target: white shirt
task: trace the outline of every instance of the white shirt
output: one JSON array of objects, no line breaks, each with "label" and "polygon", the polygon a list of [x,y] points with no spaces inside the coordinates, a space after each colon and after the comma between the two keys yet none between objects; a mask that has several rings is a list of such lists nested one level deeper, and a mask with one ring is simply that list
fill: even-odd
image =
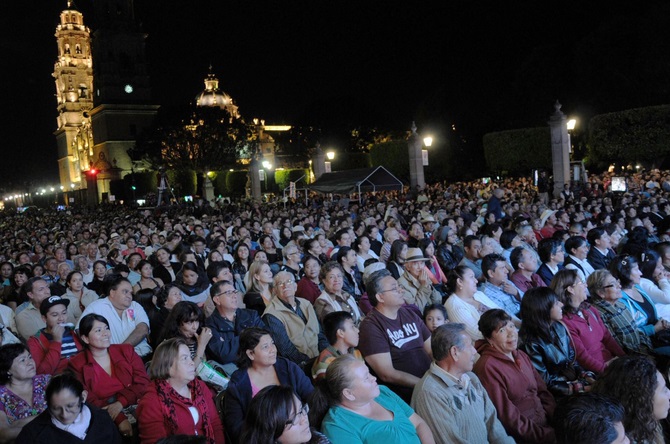
[{"label": "white shirt", "polygon": [[[93,313],[103,316],[107,319],[111,332],[111,344],[122,344],[140,323],[145,323],[149,328],[150,324],[147,314],[140,304],[134,301],[132,302],[130,307],[124,311],[121,318],[107,297],[95,301],[88,305],[82,314],[80,319],[88,314]],[[146,355],[152,351],[151,347],[148,343],[146,338],[145,338],[133,348],[140,357]],[[77,331],[79,328],[79,324],[77,324]]]}]

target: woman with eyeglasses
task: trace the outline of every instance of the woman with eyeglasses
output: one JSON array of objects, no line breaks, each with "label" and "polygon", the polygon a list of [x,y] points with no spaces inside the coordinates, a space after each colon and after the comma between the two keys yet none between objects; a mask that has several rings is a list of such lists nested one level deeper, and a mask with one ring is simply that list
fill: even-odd
[{"label": "woman with eyeglasses", "polygon": [[396,394],[386,387],[378,385],[375,377],[371,375],[366,364],[352,355],[347,354],[338,357],[328,367],[325,378],[319,381],[315,392],[310,401],[310,422],[321,430],[333,443],[343,443],[426,444],[435,442],[431,430],[422,418]]},{"label": "woman with eyeglasses", "polygon": [[256,311],[238,308],[240,293],[234,286],[232,282],[226,281],[219,281],[211,285],[210,294],[216,308],[210,317],[205,321],[205,325],[210,329],[212,336],[206,347],[207,355],[212,359],[222,365],[228,374],[232,374],[238,368],[235,364],[239,352],[240,334],[247,328],[254,327],[265,328],[265,325]]},{"label": "woman with eyeglasses", "polygon": [[269,386],[260,391],[250,404],[250,410],[245,420],[241,442],[252,444],[327,444],[331,442],[324,435],[310,427],[308,416],[309,408],[308,404],[302,403],[290,386]]},{"label": "woman with eyeglasses", "polygon": [[626,354],[613,337],[603,322],[597,310],[586,302],[587,296],[586,283],[579,278],[575,270],[562,269],[558,272],[553,279],[550,287],[557,295],[559,299],[563,304],[563,322],[569,331],[576,353],[577,362],[585,369],[598,374],[602,373],[613,360]]},{"label": "woman with eyeglasses", "polygon": [[58,443],[63,444],[98,443],[121,444],[121,437],[109,415],[104,410],[85,403],[87,394],[81,382],[73,375],[69,373],[64,373],[53,377],[47,386],[45,393],[47,408],[24,428],[16,439],[16,444],[47,444]]},{"label": "woman with eyeglasses", "polygon": [[637,261],[634,256],[625,255],[615,256],[610,264],[609,269],[613,276],[620,281],[623,296],[621,300],[633,315],[633,319],[639,330],[649,337],[652,343],[655,353],[670,356],[670,343],[667,338],[667,330],[670,330],[670,322],[659,317],[653,302],[640,285],[642,275]]},{"label": "woman with eyeglasses", "polygon": [[155,443],[163,438],[178,434],[204,436],[208,444],[226,443],[222,424],[210,390],[205,382],[196,377],[196,368],[187,345],[181,338],[174,338],[163,342],[156,349],[149,370],[151,381],[148,385],[146,393],[138,403],[137,412],[140,439],[141,443]]},{"label": "woman with eyeglasses", "polygon": [[623,295],[619,281],[607,270],[597,270],[589,276],[587,282],[592,304],[598,310],[602,320],[614,338],[626,353],[639,353],[648,354],[651,350],[651,340],[643,331],[638,329],[632,314],[621,300]]},{"label": "woman with eyeglasses", "polygon": [[312,383],[303,370],[291,361],[277,356],[277,348],[269,331],[261,328],[253,327],[244,330],[240,335],[239,356],[238,363],[239,369],[232,375],[226,391],[224,409],[224,418],[226,429],[233,442],[247,443],[247,441],[239,440],[244,419],[250,411],[250,404],[253,398],[265,387],[277,385],[286,385],[291,387],[304,404],[313,391]]},{"label": "woman with eyeglasses", "polygon": [[324,264],[321,268],[319,277],[325,288],[314,303],[314,308],[321,322],[326,315],[332,312],[339,311],[345,311],[351,314],[355,325],[358,326],[363,317],[363,315],[352,295],[343,290],[344,280],[344,271],[341,265],[334,261],[331,261]]}]

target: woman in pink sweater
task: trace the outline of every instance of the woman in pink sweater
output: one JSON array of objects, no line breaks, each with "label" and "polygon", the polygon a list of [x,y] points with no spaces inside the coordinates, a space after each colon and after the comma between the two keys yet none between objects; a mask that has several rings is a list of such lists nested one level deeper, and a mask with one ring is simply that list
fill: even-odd
[{"label": "woman in pink sweater", "polygon": [[568,269],[562,269],[557,272],[551,283],[552,290],[556,293],[563,304],[564,315],[562,321],[569,331],[576,354],[577,361],[581,367],[600,375],[612,360],[625,354],[604,324],[597,310],[586,302],[586,283],[581,280],[576,270]]}]

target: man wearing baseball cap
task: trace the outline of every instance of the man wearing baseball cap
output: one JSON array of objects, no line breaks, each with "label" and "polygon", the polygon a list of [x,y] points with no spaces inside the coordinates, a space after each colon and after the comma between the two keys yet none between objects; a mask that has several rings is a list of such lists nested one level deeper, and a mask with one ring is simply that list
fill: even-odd
[{"label": "man wearing baseball cap", "polygon": [[68,308],[70,301],[59,296],[50,296],[40,304],[39,310],[46,326],[38,331],[36,335],[29,338],[27,345],[35,362],[38,374],[58,374],[66,368],[70,358],[82,350],[82,345],[77,336],[73,334],[72,324],[68,324]]}]

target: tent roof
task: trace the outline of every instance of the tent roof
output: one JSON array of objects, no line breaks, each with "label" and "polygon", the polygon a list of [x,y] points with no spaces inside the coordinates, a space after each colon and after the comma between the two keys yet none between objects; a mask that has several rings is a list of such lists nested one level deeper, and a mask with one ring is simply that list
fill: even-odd
[{"label": "tent roof", "polygon": [[347,193],[358,192],[360,187],[361,192],[388,190],[403,190],[403,183],[381,165],[377,167],[340,171],[329,173],[325,173],[317,180],[313,183],[307,186],[308,189],[323,193]]}]

